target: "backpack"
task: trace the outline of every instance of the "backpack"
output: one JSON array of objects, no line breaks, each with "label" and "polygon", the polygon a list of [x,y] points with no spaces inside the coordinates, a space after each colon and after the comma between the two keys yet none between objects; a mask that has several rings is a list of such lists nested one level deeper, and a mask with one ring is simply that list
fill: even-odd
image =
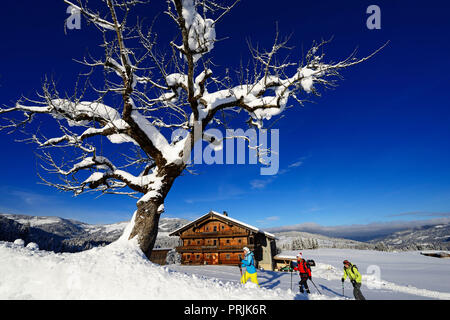
[{"label": "backpack", "polygon": [[[357,266],[352,264],[351,268],[350,268],[352,273],[355,274],[354,268],[356,268],[358,270]],[[344,270],[346,270],[345,267]]]},{"label": "backpack", "polygon": [[312,267],[316,266],[315,261],[311,259],[312,260],[308,260],[306,261],[307,265],[310,265],[308,266]]},{"label": "backpack", "polygon": [[299,272],[300,272],[301,274],[303,269],[303,273],[308,273],[308,270],[311,271],[311,269],[310,265],[307,260],[303,259],[302,260],[299,265],[297,262],[297,267]]}]

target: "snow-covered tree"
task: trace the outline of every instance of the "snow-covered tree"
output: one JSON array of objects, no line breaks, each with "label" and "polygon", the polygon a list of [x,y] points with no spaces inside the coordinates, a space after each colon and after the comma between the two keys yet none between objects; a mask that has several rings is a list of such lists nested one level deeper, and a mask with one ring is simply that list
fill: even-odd
[{"label": "snow-covered tree", "polygon": [[[227,65],[221,70],[212,61],[217,41],[216,32],[224,16],[238,4],[239,0],[223,4],[213,0],[168,0],[165,13],[180,35],[172,41],[168,41],[166,52],[157,40],[159,26],[142,19],[129,23],[137,6],[152,6],[145,0],[102,0],[95,8],[90,7],[94,1],[76,0],[63,0],[100,32],[103,42],[99,44],[103,50],[102,56],[84,58],[80,63],[90,69],[84,84],[80,81],[73,85],[73,95],[61,94],[54,81],[46,81],[38,98],[21,98],[15,105],[3,107],[0,113],[9,117],[0,128],[14,130],[29,125],[34,118],[47,116],[46,121],[52,120],[60,130],[60,134],[51,136],[40,127],[34,128],[28,141],[35,143],[41,151],[42,168],[58,176],[62,180],[51,179],[47,172],[39,173],[40,178],[47,184],[60,190],[72,192],[76,195],[91,191],[128,195],[137,199],[137,209],[124,235],[129,239],[136,239],[141,249],[148,255],[154,246],[160,214],[164,211],[164,201],[175,180],[187,169],[194,145],[204,140],[210,143],[218,143],[215,137],[204,133],[209,126],[223,124],[223,117],[228,113],[239,113],[248,115],[245,120],[248,125],[262,128],[265,122],[285,111],[293,103],[304,104],[310,95],[319,95],[319,87],[333,87],[341,70],[365,61],[378,51],[362,59],[357,59],[354,53],[339,62],[325,62],[324,47],[328,41],[316,43],[300,58],[289,61],[288,39],[280,39],[279,32],[275,33],[273,46],[265,51],[249,45],[252,58],[252,67],[238,70],[239,76],[234,80]],[[116,150],[113,144],[124,144],[129,152],[124,152],[120,164],[113,160]],[[68,149],[62,157],[57,152]],[[20,114],[21,118],[13,118],[12,114]],[[111,144],[104,143],[103,138],[109,140]]]}]

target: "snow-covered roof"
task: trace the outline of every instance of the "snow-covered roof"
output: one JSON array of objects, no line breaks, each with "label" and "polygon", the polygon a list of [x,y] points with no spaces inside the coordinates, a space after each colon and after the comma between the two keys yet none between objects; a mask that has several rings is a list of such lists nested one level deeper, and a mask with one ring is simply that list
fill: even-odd
[{"label": "snow-covered roof", "polygon": [[259,229],[259,228],[253,226],[233,218],[231,218],[227,215],[222,214],[211,210],[211,211],[206,214],[187,224],[177,229],[170,234],[173,235],[184,229],[185,229],[198,221],[202,220],[207,217],[211,215],[213,215],[219,217],[219,218],[227,220],[235,224],[236,224],[240,225],[257,233],[260,232],[267,236],[267,237],[275,239],[275,235],[272,234]]},{"label": "snow-covered roof", "polygon": [[276,260],[297,260],[296,255],[290,254],[277,254],[279,255],[275,255],[274,258]]}]

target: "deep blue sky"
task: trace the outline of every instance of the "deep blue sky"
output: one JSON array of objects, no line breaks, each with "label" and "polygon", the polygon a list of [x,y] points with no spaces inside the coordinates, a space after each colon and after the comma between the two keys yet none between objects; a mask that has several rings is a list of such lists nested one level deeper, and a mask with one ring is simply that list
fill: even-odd
[{"label": "deep blue sky", "polygon": [[[380,221],[419,219],[450,215],[450,115],[448,95],[450,61],[448,36],[450,32],[448,17],[450,6],[447,1],[286,1],[258,1],[244,0],[216,28],[218,38],[229,38],[215,45],[213,52],[217,64],[237,69],[240,61],[249,59],[246,39],[270,47],[277,21],[282,35],[293,34],[290,44],[296,48],[293,54],[309,47],[313,41],[334,36],[334,40],[326,49],[327,57],[335,61],[347,57],[357,46],[359,57],[367,55],[389,40],[389,45],[371,60],[343,72],[344,79],[335,90],[322,90],[322,97],[313,99],[316,103],[290,109],[276,125],[280,132],[280,175],[268,177],[260,176],[258,165],[230,165],[200,166],[196,168],[198,175],[187,174],[177,180],[166,200],[166,216],[193,219],[211,210],[228,211],[231,216],[263,228],[311,222],[327,225],[362,224]],[[65,6],[62,1],[2,1],[0,17],[1,42],[0,77],[1,104],[12,105],[21,95],[32,96],[39,89],[45,75],[53,75],[58,81],[58,89],[71,92],[79,67],[72,59],[81,57],[98,44],[98,32],[83,21],[81,30],[64,32]],[[75,198],[38,184],[39,179],[36,174],[37,162],[32,145],[13,142],[19,136],[0,133],[0,212],[39,215],[54,215],[94,223],[110,223],[129,219],[135,207],[134,199],[117,196],[105,196],[98,199],[91,195]],[[366,25],[366,7],[375,3],[381,7],[381,30],[367,30]],[[155,27],[162,39],[171,37],[171,31],[165,27],[169,17],[160,14]],[[150,19],[165,8],[165,1],[154,1],[147,11]]]}]

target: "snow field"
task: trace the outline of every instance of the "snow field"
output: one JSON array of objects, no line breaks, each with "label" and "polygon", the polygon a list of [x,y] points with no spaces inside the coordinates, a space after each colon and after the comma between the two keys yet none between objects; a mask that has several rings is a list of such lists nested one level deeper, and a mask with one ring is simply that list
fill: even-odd
[{"label": "snow field", "polygon": [[[362,292],[368,300],[379,299],[383,300],[400,299],[439,299],[450,300],[450,259],[440,259],[421,255],[417,252],[390,253],[366,250],[334,249],[303,250],[303,258],[316,260],[316,266],[312,268],[312,277],[314,284],[308,280],[311,295],[298,294],[298,284],[299,278],[297,273],[278,272],[258,270],[259,288],[250,283],[244,286],[239,283],[240,273],[238,266],[191,266],[177,265],[159,266],[148,261],[143,255],[134,241],[127,241],[123,238],[105,247],[99,247],[77,253],[56,253],[39,250],[37,246],[29,244],[25,248],[23,241],[7,242],[0,242],[0,299],[125,299],[190,300],[340,300],[353,299],[351,284],[346,280],[344,296],[342,290],[342,259],[348,259],[357,265],[363,277]],[[293,258],[297,252],[292,252]]]},{"label": "snow field", "polygon": [[[298,293],[298,287],[299,277],[297,273],[279,272],[258,270],[258,279],[262,288],[279,289],[294,293],[294,300],[317,300],[321,299],[332,300],[346,300],[353,299],[352,286],[348,279],[344,284],[344,293],[343,295],[341,278],[343,274],[342,260],[348,259],[357,265],[362,275],[363,282],[362,291],[367,300],[414,300],[435,299],[450,300],[450,259],[441,259],[423,256],[418,252],[406,252],[392,253],[368,250],[338,249],[320,249],[316,250],[302,250],[303,257],[307,259],[314,259],[317,265],[312,268],[312,279],[314,283],[308,281],[311,294],[307,296]],[[201,274],[224,281],[232,281],[238,283],[240,275],[237,267],[229,266],[194,266],[168,265],[169,269],[190,274]],[[297,251],[283,252],[283,256],[295,258]],[[318,289],[322,293],[318,295]]]},{"label": "snow field", "polygon": [[[340,280],[343,274],[342,260],[347,259],[357,266],[362,276],[362,290],[366,298],[379,299],[437,299],[450,300],[450,259],[442,259],[424,256],[415,251],[409,252],[384,252],[369,250],[335,249],[319,249],[317,250],[306,250],[302,251],[304,259],[315,259],[317,266],[312,268],[313,279],[321,279],[314,282],[319,286],[319,281],[324,288],[330,286],[336,294],[342,292]],[[347,279],[346,284],[345,295],[353,298],[351,286]],[[286,252],[294,257],[298,252]]]},{"label": "snow field", "polygon": [[78,253],[67,253],[57,254],[50,252],[29,249],[17,244],[0,241],[0,299],[157,299],[200,300],[211,299],[215,300],[242,299],[254,300],[259,299],[293,299],[294,293],[279,289],[258,288],[251,286],[243,286],[236,283],[170,271],[165,267],[158,266],[146,260],[133,241],[129,243],[119,241],[110,245]]}]

